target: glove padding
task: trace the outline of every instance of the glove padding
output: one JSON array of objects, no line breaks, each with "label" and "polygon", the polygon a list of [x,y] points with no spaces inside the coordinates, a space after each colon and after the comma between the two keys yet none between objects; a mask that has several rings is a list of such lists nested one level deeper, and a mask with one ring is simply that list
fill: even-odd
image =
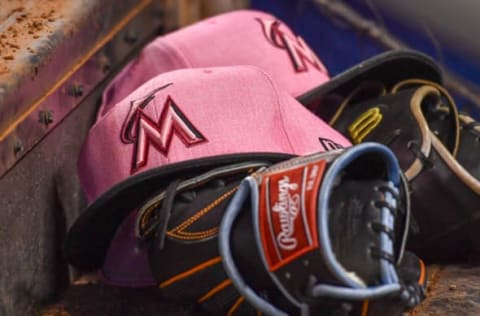
[{"label": "glove padding", "polygon": [[420,79],[407,79],[389,86],[377,81],[365,81],[349,94],[324,96],[326,100],[341,100],[335,105],[328,105],[337,109],[333,116],[319,111],[318,115],[329,120],[331,125],[345,135],[355,144],[367,141],[379,142],[389,146],[398,158],[401,167],[410,183],[414,233],[410,238],[408,248],[427,261],[465,261],[480,251],[480,233],[477,228],[480,217],[480,142],[480,124],[465,114],[459,114],[454,101],[446,90],[440,84]]},{"label": "glove padding", "polygon": [[271,166],[246,162],[213,170],[192,179],[173,181],[167,189],[144,204],[138,213],[137,234],[148,245],[149,259],[152,271],[164,298],[185,303],[199,303],[205,311],[214,314],[254,315],[258,311],[268,314],[312,314],[342,312],[347,314],[372,311],[395,315],[419,303],[423,297],[425,282],[425,269],[420,260],[411,253],[403,254],[409,223],[409,204],[405,181],[400,174],[396,159],[388,148],[378,144],[362,144],[344,151],[340,150],[290,160]]}]

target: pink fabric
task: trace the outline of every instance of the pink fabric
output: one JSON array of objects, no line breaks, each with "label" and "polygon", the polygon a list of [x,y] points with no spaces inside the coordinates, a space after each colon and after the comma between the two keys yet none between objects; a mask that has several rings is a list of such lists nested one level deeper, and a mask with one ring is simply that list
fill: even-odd
[{"label": "pink fabric", "polygon": [[279,85],[295,97],[329,80],[328,74],[322,63],[301,38],[292,33],[289,27],[277,20],[271,15],[259,11],[243,10],[219,15],[202,21],[156,39],[143,49],[139,57],[126,66],[110,84],[104,92],[102,105],[99,112],[99,117],[103,115],[116,104],[139,86],[151,78],[161,73],[181,68],[241,65],[253,65],[261,68],[268,72]]},{"label": "pink fabric", "polygon": [[[323,151],[325,147],[350,144],[346,139],[308,111],[290,96],[297,96],[329,80],[328,74],[322,63],[303,40],[273,16],[262,12],[243,10],[220,15],[200,22],[158,38],[144,48],[139,57],[126,66],[109,85],[104,93],[102,105],[98,113],[98,122],[93,128],[82,151],[79,163],[80,177],[90,202],[113,185],[134,173],[173,162],[213,155],[240,152],[261,151],[303,154],[315,151]],[[154,122],[145,125],[146,119],[142,119],[142,126],[155,126],[160,130],[162,110],[173,102],[204,139],[197,138],[179,137],[180,132],[173,133],[168,151],[163,148],[163,153],[152,144],[140,148],[149,147],[146,164],[132,169],[135,143],[121,138],[122,127],[130,110],[132,101],[137,99],[136,106],[152,90],[169,83],[174,84],[156,93],[154,99],[141,111]],[[143,286],[154,285],[145,253],[133,235],[133,214],[118,229],[110,246],[102,271],[104,281],[111,284],[129,286]],[[264,70],[248,67],[218,68],[174,72],[160,76],[146,83],[150,79],[160,74],[182,68],[197,68],[234,65],[254,65]],[[140,120],[133,119],[134,127],[130,129],[130,135],[138,137],[136,128]],[[269,76],[281,87],[282,92],[278,91]],[[320,137],[327,139],[326,143],[319,141]],[[157,143],[163,143],[158,137]]]},{"label": "pink fabric", "polygon": [[[329,149],[336,146],[350,146],[344,137],[306,109],[291,96],[278,88],[268,74],[259,68],[252,66],[233,66],[228,67],[185,69],[169,72],[156,77],[141,86],[97,121],[91,130],[81,151],[79,162],[80,180],[90,202],[116,183],[136,173],[167,164],[185,160],[222,154],[248,152],[280,152],[300,155]],[[134,236],[131,215],[117,231],[108,251],[102,271],[104,281],[110,284],[128,286],[148,286],[154,284],[147,261],[147,256]],[[143,156],[134,153],[145,152]]]},{"label": "pink fabric", "polygon": [[136,287],[155,286],[154,278],[149,267],[146,244],[138,241],[135,235],[135,227],[137,212],[131,212],[118,229],[112,242],[108,250],[104,264],[100,272],[100,277],[103,283],[120,286]]},{"label": "pink fabric", "polygon": [[[130,95],[115,106],[92,127],[80,154],[79,163],[80,179],[89,201],[96,199],[101,193],[132,174],[170,163],[196,158],[230,153],[263,151],[302,154],[325,150],[318,137],[326,138],[343,146],[349,146],[348,141],[344,137],[306,109],[292,97],[280,90],[265,72],[253,66],[228,67],[185,69],[174,71],[158,76],[141,86]],[[185,121],[194,127],[189,130],[195,130],[200,133],[203,139],[192,137],[192,143],[188,145],[188,137],[180,137],[188,128],[171,127],[172,119],[160,118],[161,113],[169,113],[167,110],[172,108],[173,103],[183,114]],[[133,118],[143,118],[134,120],[128,134],[133,135],[134,141],[128,142],[122,141],[122,133],[127,125],[129,115]],[[140,135],[147,130],[145,122],[150,122],[149,129],[163,135],[157,140],[153,137],[144,137],[145,143],[141,143],[142,139]],[[142,110],[132,110],[157,88],[167,86],[156,92],[153,97]],[[145,155],[143,160],[135,158],[142,148]],[[163,136],[165,148],[170,138],[170,146],[166,149],[160,149]],[[144,166],[135,162],[140,160],[145,162]]]}]

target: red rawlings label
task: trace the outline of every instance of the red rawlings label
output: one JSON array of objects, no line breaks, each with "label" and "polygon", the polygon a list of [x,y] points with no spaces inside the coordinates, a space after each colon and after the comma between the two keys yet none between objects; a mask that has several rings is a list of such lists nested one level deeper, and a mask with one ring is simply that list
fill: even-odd
[{"label": "red rawlings label", "polygon": [[270,271],[274,271],[305,253],[318,247],[317,208],[317,200],[320,184],[324,173],[326,161],[319,161],[287,170],[273,172],[265,175],[262,181],[260,189],[259,213],[260,235],[268,266]]}]

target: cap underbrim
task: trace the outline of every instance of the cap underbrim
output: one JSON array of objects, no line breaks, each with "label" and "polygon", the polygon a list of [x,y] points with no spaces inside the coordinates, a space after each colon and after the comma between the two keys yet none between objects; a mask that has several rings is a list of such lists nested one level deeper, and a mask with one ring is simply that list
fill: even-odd
[{"label": "cap underbrim", "polygon": [[442,84],[442,71],[431,57],[417,51],[405,49],[399,50],[391,50],[370,58],[339,74],[327,82],[301,95],[297,100],[307,107],[312,108],[310,105],[318,103],[318,100],[327,95],[333,95],[346,96],[362,83],[368,81],[379,81],[383,83],[387,89],[400,81],[413,78],[428,80]]},{"label": "cap underbrim", "polygon": [[186,179],[214,168],[246,161],[254,161],[274,163],[291,158],[294,155],[281,153],[241,153],[215,156],[179,162],[151,169],[130,177],[114,186],[103,194],[88,207],[75,222],[68,232],[65,243],[65,254],[68,262],[80,269],[97,269],[103,264],[107,250],[116,230],[129,213],[139,207],[147,199],[167,186],[172,180],[181,178]]}]

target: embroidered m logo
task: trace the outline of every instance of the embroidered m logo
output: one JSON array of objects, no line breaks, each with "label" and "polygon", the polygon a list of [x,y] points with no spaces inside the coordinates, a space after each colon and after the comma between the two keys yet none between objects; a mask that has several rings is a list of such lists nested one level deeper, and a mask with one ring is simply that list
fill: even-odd
[{"label": "embroidered m logo", "polygon": [[296,72],[303,72],[308,71],[307,63],[311,65],[322,72],[327,73],[327,71],[316,55],[300,36],[292,37],[290,36],[281,29],[282,24],[280,21],[276,20],[257,18],[262,26],[264,34],[269,42],[273,45],[286,51],[292,62],[294,68]]},{"label": "embroidered m logo", "polygon": [[169,95],[163,105],[159,119],[156,120],[145,113],[144,109],[155,97],[155,93],[160,89],[156,89],[146,97],[140,100],[131,101],[131,109],[123,125],[121,133],[121,139],[123,143],[128,144],[133,143],[133,149],[131,171],[132,174],[142,167],[146,165],[148,161],[149,151],[151,145],[158,151],[167,157],[174,134],[184,143],[186,147],[206,141],[206,139],[193,124],[192,124]]}]

